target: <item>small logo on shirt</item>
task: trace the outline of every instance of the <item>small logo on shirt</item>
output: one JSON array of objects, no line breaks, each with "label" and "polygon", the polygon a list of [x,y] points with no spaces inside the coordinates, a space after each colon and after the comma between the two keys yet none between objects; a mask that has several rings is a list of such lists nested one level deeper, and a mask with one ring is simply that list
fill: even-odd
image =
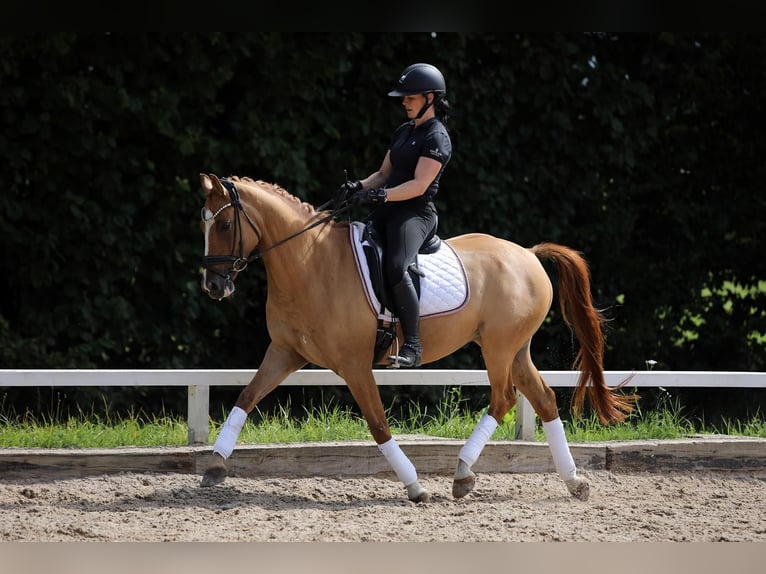
[{"label": "small logo on shirt", "polygon": [[443,156],[438,148],[434,148],[434,149],[429,150],[429,152],[432,156],[441,158]]}]

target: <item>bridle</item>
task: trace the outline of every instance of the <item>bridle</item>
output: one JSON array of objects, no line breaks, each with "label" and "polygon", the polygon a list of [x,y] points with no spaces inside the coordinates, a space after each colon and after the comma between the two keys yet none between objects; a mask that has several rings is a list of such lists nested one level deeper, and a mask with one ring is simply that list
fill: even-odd
[{"label": "bridle", "polygon": [[[277,247],[315,227],[328,221],[350,206],[346,205],[332,210],[330,214],[316,221],[297,232],[290,235],[263,249],[258,249],[262,241],[262,235],[242,205],[238,191],[233,181],[223,177],[220,181],[229,193],[230,201],[221,207],[207,219],[205,215],[205,207],[201,211],[201,220],[206,223],[213,221],[221,212],[230,207],[235,210],[234,226],[235,242],[237,237],[239,241],[239,254],[234,256],[234,247],[230,256],[204,256],[202,262],[203,268],[229,281],[232,273],[238,273],[246,270],[249,264],[254,261],[262,258],[265,253]],[[258,242],[252,253],[246,256],[244,250],[241,217],[245,219],[258,238]],[[226,263],[231,264],[227,272],[221,272],[211,267]],[[330,202],[317,209],[323,210]]]}]

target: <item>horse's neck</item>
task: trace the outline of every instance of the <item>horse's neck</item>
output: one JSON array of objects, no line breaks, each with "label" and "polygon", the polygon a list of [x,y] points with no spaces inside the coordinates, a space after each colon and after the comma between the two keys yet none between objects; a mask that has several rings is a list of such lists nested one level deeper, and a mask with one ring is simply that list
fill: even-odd
[{"label": "horse's neck", "polygon": [[298,199],[269,185],[258,182],[249,184],[247,201],[252,206],[248,211],[255,214],[255,224],[262,236],[261,243],[258,248],[262,254],[270,283],[282,284],[286,281],[293,285],[298,281],[306,281],[320,273],[322,268],[332,266],[332,251],[338,249],[328,244],[341,234],[331,232],[334,222],[328,221],[308,229],[323,216]]},{"label": "horse's neck", "polygon": [[246,201],[250,206],[248,212],[258,220],[256,224],[262,237],[262,244],[259,248],[263,250],[302,230],[310,224],[313,218],[313,210],[285,192],[280,192],[274,185],[260,182],[248,182]]}]

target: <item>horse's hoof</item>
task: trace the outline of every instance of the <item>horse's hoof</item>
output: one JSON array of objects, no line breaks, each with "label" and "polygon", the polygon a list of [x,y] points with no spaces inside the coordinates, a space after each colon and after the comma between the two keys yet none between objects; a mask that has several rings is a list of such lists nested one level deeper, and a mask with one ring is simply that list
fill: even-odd
[{"label": "horse's hoof", "polygon": [[567,487],[572,496],[578,499],[583,501],[587,501],[589,497],[589,483],[584,479],[580,478],[576,478],[565,482]]},{"label": "horse's hoof", "polygon": [[453,484],[452,493],[454,498],[461,498],[466,496],[474,489],[475,483],[475,474],[466,462],[459,458],[457,468],[453,478]]},{"label": "horse's hoof", "polygon": [[227,476],[227,468],[220,466],[215,466],[207,469],[202,478],[200,485],[202,487],[211,487],[223,483]]},{"label": "horse's hoof", "polygon": [[430,502],[431,497],[429,492],[423,488],[421,484],[418,481],[406,487],[408,495],[409,500],[415,503],[426,503]]},{"label": "horse's hoof", "polygon": [[475,475],[471,475],[463,478],[453,480],[452,492],[453,498],[460,498],[464,497],[473,491],[476,482]]}]

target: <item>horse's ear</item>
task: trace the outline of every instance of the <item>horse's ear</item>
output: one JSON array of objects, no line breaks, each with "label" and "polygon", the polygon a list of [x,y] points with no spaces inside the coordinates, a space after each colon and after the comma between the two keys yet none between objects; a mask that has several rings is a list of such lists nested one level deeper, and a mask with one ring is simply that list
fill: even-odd
[{"label": "horse's ear", "polygon": [[209,193],[214,189],[210,178],[207,174],[200,174],[200,180],[201,186],[203,190],[207,195]]},{"label": "horse's ear", "polygon": [[206,174],[200,174],[200,181],[203,189],[206,193],[210,193],[215,192],[224,197],[228,197],[228,193],[221,183],[217,176],[213,174],[208,175]]}]

